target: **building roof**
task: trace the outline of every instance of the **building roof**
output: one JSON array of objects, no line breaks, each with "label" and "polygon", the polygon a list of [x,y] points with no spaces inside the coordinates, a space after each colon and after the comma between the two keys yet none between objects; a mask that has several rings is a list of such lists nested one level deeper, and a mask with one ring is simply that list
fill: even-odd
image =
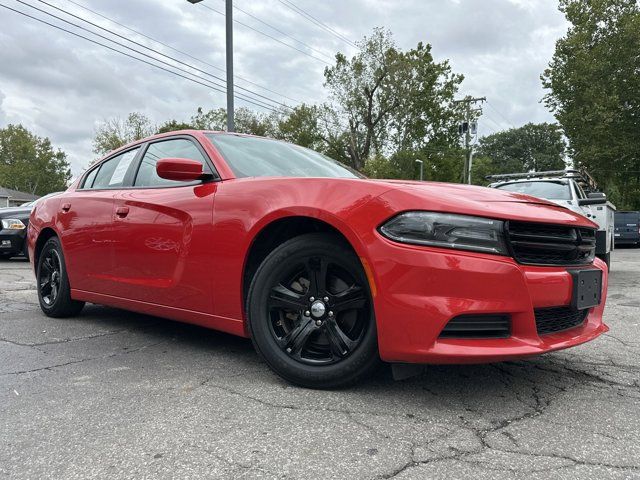
[{"label": "building roof", "polygon": [[23,192],[2,187],[0,187],[0,198],[11,198],[11,199],[24,201],[26,202],[35,200],[41,197],[37,195]]}]

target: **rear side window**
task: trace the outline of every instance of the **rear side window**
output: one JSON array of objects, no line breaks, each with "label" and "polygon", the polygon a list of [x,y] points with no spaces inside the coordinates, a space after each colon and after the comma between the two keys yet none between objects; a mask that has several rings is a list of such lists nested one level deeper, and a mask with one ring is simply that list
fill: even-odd
[{"label": "rear side window", "polygon": [[99,168],[98,166],[98,168],[94,168],[86,177],[84,181],[82,189],[83,188],[92,188],[93,183],[98,172]]},{"label": "rear side window", "polygon": [[102,163],[97,172],[91,186],[86,183],[93,172],[88,176],[85,182],[84,188],[101,189],[122,187],[124,180],[126,174],[139,149],[135,148],[114,157]]},{"label": "rear side window", "polygon": [[210,173],[210,169],[207,164],[203,155],[193,142],[187,139],[171,139],[150,144],[141,162],[135,179],[134,186],[143,187],[166,186],[172,186],[188,184],[193,182],[183,182],[164,179],[158,176],[156,172],[156,167],[157,161],[163,158],[184,158],[198,161],[203,164],[203,171]]}]

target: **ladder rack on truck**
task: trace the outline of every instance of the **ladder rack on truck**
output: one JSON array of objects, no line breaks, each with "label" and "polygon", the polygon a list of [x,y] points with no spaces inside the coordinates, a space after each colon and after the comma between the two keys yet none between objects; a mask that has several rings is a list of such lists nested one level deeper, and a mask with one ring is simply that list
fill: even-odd
[{"label": "ladder rack on truck", "polygon": [[513,180],[536,179],[552,178],[573,179],[581,186],[586,193],[593,193],[598,191],[597,183],[589,173],[583,168],[575,169],[557,170],[538,172],[504,174],[488,175],[485,178],[494,182],[503,182]]}]

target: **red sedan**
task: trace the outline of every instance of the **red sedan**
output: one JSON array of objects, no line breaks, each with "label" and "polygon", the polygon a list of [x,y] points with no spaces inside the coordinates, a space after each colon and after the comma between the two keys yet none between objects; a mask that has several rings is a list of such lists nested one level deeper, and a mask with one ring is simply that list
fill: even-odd
[{"label": "red sedan", "polygon": [[29,255],[37,277],[40,308],[51,317],[77,315],[88,301],[205,326],[249,338],[272,369],[290,382],[311,387],[334,387],[358,381],[382,361],[400,363],[474,363],[514,359],[570,347],[592,340],[608,329],[602,320],[607,282],[607,268],[594,256],[596,224],[568,209],[529,196],[466,185],[368,179],[326,156],[288,143],[253,136],[197,131],[184,131],[151,137],[116,150],[90,168],[63,194],[40,202],[32,213],[28,234]]}]

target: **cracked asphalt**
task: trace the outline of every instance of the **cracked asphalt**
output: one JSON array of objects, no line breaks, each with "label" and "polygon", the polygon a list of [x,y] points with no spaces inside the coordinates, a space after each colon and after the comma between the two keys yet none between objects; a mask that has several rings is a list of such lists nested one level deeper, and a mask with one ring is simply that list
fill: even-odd
[{"label": "cracked asphalt", "polygon": [[587,345],[523,361],[477,366],[430,366],[423,375],[396,383],[385,368],[367,382],[343,391],[315,391],[292,387],[275,376],[256,355],[249,341],[201,328],[89,304],[81,316],[73,319],[48,319],[40,311],[28,262],[16,259],[0,263],[0,476],[13,479],[136,478],[303,478],[308,479],[517,478],[640,478],[640,249],[615,250],[605,319],[612,331]]}]

